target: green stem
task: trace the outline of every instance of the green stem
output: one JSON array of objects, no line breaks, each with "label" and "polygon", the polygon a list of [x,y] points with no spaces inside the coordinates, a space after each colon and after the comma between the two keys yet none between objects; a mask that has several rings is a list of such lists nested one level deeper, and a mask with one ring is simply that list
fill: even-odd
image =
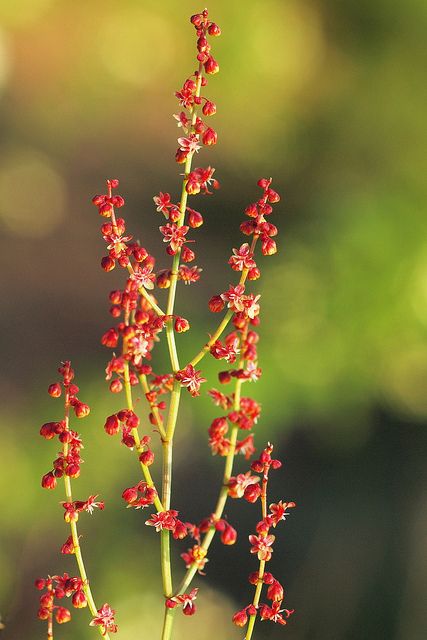
[{"label": "green stem", "polygon": [[[83,590],[87,599],[89,609],[93,617],[95,617],[99,614],[90,588],[81,550],[76,522],[69,522],[73,543],[73,548],[81,578],[83,582]],[[72,503],[73,499],[71,485],[71,481],[70,477],[64,474],[64,479],[65,491],[67,502]],[[65,418],[65,430],[69,431],[69,412],[68,391],[66,395],[65,409],[66,413]],[[109,635],[103,628],[102,626],[98,626],[99,632],[104,639],[110,640]],[[68,443],[63,443],[63,454],[65,460],[67,456],[69,447]]]},{"label": "green stem", "polygon": [[[126,362],[124,366],[124,384],[128,410],[134,411],[132,392],[130,381],[129,364]],[[149,467],[140,461],[140,465],[146,482],[149,487],[155,488],[155,486]],[[135,448],[137,453],[139,454],[143,451],[137,427],[131,429],[131,433],[135,441]],[[158,494],[153,502],[158,512],[165,510]]]},{"label": "green stem", "polygon": [[[256,608],[258,607],[262,589],[263,585],[263,579],[265,568],[265,561],[260,560],[259,569],[259,576],[252,605]],[[250,640],[252,636],[253,631],[257,615],[257,612],[249,617],[247,632],[244,640]]]},{"label": "green stem", "polygon": [[[214,514],[214,518],[217,520],[221,518],[228,498],[228,484],[232,474],[235,456],[236,445],[239,428],[237,425],[234,425],[230,435],[230,447],[225,462],[222,484],[219,494]],[[197,571],[197,565],[193,564],[188,569],[182,581],[177,593],[185,593],[192,581]],[[243,380],[236,379],[233,408],[236,412],[240,407],[241,391]],[[214,537],[216,532],[213,526],[205,535],[200,546],[207,552]]]},{"label": "green stem", "polygon": [[174,608],[165,607],[165,611],[163,627],[162,634],[162,640],[169,640],[171,637],[174,618],[175,610]]}]

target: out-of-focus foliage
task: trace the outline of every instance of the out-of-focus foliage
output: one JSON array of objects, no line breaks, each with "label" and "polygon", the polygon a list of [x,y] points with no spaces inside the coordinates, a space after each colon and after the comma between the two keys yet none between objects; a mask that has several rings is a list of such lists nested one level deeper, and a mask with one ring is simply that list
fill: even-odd
[{"label": "out-of-focus foliage", "polygon": [[[417,599],[425,586],[424,551],[418,532],[423,530],[427,481],[421,465],[427,407],[427,264],[425,78],[426,2],[268,0],[241,2],[212,1],[208,9],[224,30],[214,47],[222,70],[209,84],[209,95],[218,102],[218,148],[200,153],[200,162],[215,165],[222,187],[213,197],[196,202],[207,222],[197,234],[198,264],[204,268],[201,284],[180,292],[181,311],[193,307],[189,320],[199,328],[179,339],[184,359],[194,353],[214,324],[205,302],[234,279],[226,263],[231,248],[241,242],[238,227],[245,206],[257,197],[256,178],[271,175],[284,200],[277,216],[279,254],[262,262],[263,279],[253,287],[263,302],[260,354],[264,377],[249,390],[264,404],[258,444],[265,433],[283,446],[290,465],[281,478],[304,508],[293,514],[281,573],[289,577],[299,615],[284,631],[292,640],[311,638],[416,640],[427,632]],[[130,231],[143,240],[166,267],[152,196],[160,190],[178,194],[180,168],[173,161],[176,134],[174,91],[193,68],[194,44],[188,16],[200,7],[188,2],[24,0],[0,2],[0,173],[2,370],[0,374],[2,438],[2,528],[0,598],[6,638],[42,637],[42,624],[29,621],[37,600],[29,585],[38,573],[73,570],[55,551],[65,536],[58,505],[59,493],[43,495],[37,483],[55,452],[36,438],[40,423],[56,417],[54,403],[42,395],[61,358],[71,358],[82,381],[82,395],[95,409],[88,425],[86,464],[81,481],[82,492],[103,492],[109,508],[91,519],[87,539],[97,592],[123,612],[122,639],[134,637],[138,614],[157,605],[140,597],[140,574],[156,575],[154,535],[149,536],[138,514],[122,510],[120,490],[138,476],[127,455],[102,433],[103,417],[119,400],[108,397],[101,377],[106,354],[99,345],[99,335],[109,326],[106,293],[120,283],[119,274],[105,275],[98,267],[103,248],[96,211],[88,202],[107,177],[120,177]],[[196,439],[209,485],[221,462],[203,456],[205,430],[215,413],[203,399],[185,405],[180,434],[184,448]],[[219,607],[229,614],[234,605],[216,592],[201,619],[181,629],[202,639]],[[185,453],[177,454],[177,501],[182,501],[193,481]],[[216,570],[212,560],[208,573],[220,581],[232,553],[227,548]],[[249,558],[243,535],[238,558],[249,571]],[[93,541],[101,532],[108,537],[108,555]],[[194,519],[202,516],[205,487],[201,487]],[[80,638],[92,637],[85,620],[78,629]],[[216,363],[205,360],[203,371],[215,375]],[[154,622],[147,619],[147,637],[155,637]],[[217,637],[233,637],[225,622]],[[264,637],[280,637],[263,624]],[[233,598],[243,599],[238,587],[233,581]],[[75,637],[66,624],[61,637]],[[398,506],[408,524],[398,524]],[[129,584],[129,598],[118,585]]]}]

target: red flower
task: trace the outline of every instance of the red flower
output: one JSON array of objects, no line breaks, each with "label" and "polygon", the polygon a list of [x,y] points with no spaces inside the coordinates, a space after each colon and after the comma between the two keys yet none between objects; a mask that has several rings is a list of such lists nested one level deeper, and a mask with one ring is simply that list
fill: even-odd
[{"label": "red flower", "polygon": [[230,285],[229,290],[221,294],[220,296],[223,301],[227,303],[228,308],[233,310],[235,312],[240,312],[244,311],[245,307],[244,302],[244,295],[245,287],[243,284],[239,284],[235,286]]},{"label": "red flower", "polygon": [[115,610],[112,610],[110,606],[106,602],[101,608],[97,610],[98,615],[94,617],[89,626],[100,626],[102,629],[102,635],[106,635],[107,632],[111,632],[113,633],[117,632],[118,628],[115,622],[114,615],[115,617]]},{"label": "red flower", "polygon": [[194,365],[189,364],[182,370],[177,372],[175,378],[181,382],[182,386],[187,387],[190,393],[193,397],[200,395],[199,391],[201,383],[207,380],[201,376],[201,371],[196,371],[193,366]]},{"label": "red flower", "polygon": [[152,273],[153,268],[151,265],[145,266],[141,266],[138,264],[134,266],[134,270],[130,276],[130,280],[134,282],[138,288],[142,286],[150,290],[154,289],[155,274]]},{"label": "red flower", "polygon": [[174,608],[177,606],[183,606],[183,613],[186,615],[192,615],[195,613],[196,609],[194,602],[197,596],[198,588],[194,588],[189,594],[184,594],[172,597],[167,599],[165,604],[169,608]]},{"label": "red flower", "polygon": [[270,560],[273,550],[271,547],[274,543],[275,537],[274,535],[260,536],[252,535],[249,536],[249,540],[252,545],[250,552],[253,554],[258,553],[258,559],[266,561]]},{"label": "red flower", "polygon": [[185,237],[190,227],[184,225],[179,227],[174,223],[167,223],[166,225],[159,227],[160,231],[164,236],[163,241],[169,244],[169,251],[171,255],[175,255],[178,250],[186,242]]},{"label": "red flower", "polygon": [[246,474],[241,473],[236,476],[231,477],[228,484],[228,495],[233,498],[241,498],[244,494],[247,487],[251,485],[256,485],[261,479],[257,476],[253,476],[249,470]]},{"label": "red flower", "polygon": [[297,505],[293,502],[285,502],[279,501],[278,503],[274,503],[269,505],[270,512],[270,516],[272,520],[273,527],[276,527],[281,520],[285,520],[287,515],[290,515],[286,511],[287,509],[295,507]]},{"label": "red flower", "polygon": [[164,529],[170,530],[174,531],[177,521],[176,516],[178,515],[178,511],[174,510],[169,510],[167,511],[159,512],[151,516],[149,520],[147,520],[145,524],[149,526],[154,526],[157,533]]},{"label": "red flower", "polygon": [[206,557],[207,552],[204,548],[199,545],[194,545],[192,548],[181,554],[181,557],[184,561],[187,569],[194,565],[197,566],[197,571],[201,574],[204,567],[208,560]]},{"label": "red flower", "polygon": [[238,343],[238,338],[237,338],[229,344],[223,345],[219,339],[212,345],[210,349],[210,353],[217,359],[224,359],[230,363],[235,363],[237,356],[240,351],[237,347]]},{"label": "red flower", "polygon": [[233,254],[228,261],[234,271],[241,271],[244,269],[250,269],[256,267],[256,263],[253,259],[253,254],[248,243],[243,243],[239,249],[233,249]]}]

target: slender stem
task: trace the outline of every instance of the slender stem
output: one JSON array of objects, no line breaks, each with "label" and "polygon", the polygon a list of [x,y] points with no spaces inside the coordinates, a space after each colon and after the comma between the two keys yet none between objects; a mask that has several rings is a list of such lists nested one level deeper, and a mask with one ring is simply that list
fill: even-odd
[{"label": "slender stem", "polygon": [[[261,560],[259,567],[259,576],[253,600],[252,604],[256,608],[258,607],[262,589],[263,585],[263,579],[265,568],[265,561]],[[257,612],[249,617],[247,632],[244,640],[250,640],[252,636],[253,631],[257,615]]]},{"label": "slender stem", "polygon": [[[172,474],[173,446],[173,438],[178,415],[181,393],[181,384],[175,379],[170,402],[166,430],[166,438],[162,440],[163,458],[163,474],[162,499],[166,509],[170,509]],[[180,369],[179,360],[176,347],[174,330],[173,315],[179,271],[181,249],[179,249],[173,258],[166,314],[168,318],[166,326],[166,333],[172,370],[174,374]],[[184,178],[182,184],[180,203],[179,207],[180,215],[176,226],[181,227],[184,223],[188,197],[186,187],[192,163],[194,152],[187,156],[184,169]],[[161,552],[162,566],[167,564],[167,571],[171,576],[170,555],[170,530],[161,530]],[[170,609],[165,606],[165,611],[162,634],[163,640],[169,640],[172,634],[173,616]],[[200,98],[203,66],[200,62],[197,78],[195,96]],[[173,594],[172,577],[167,586],[164,582],[165,597]],[[192,112],[191,129],[195,125],[197,114],[195,106]]]},{"label": "slender stem", "polygon": [[[221,518],[228,498],[228,485],[232,474],[235,456],[237,437],[239,429],[238,425],[233,425],[230,436],[230,446],[226,457],[222,482],[214,514],[215,521]],[[197,571],[197,566],[194,562],[188,569],[179,587],[178,593],[182,593],[186,592],[194,577]],[[240,409],[241,391],[243,380],[236,378],[234,395],[233,408],[236,412]],[[202,540],[201,546],[207,552],[214,537],[216,532],[215,528],[211,527]],[[238,366],[243,366],[244,362],[242,357]],[[244,335],[241,339],[241,344],[245,338],[246,330]]]},{"label": "slender stem", "polygon": [[[163,425],[163,420],[158,408],[152,401],[147,399],[148,403],[149,403],[150,409],[155,421],[155,423],[163,440],[166,436],[166,434]],[[139,377],[140,382],[146,396],[150,393],[150,389],[147,378],[146,374],[140,374]]]},{"label": "slender stem", "polygon": [[[87,599],[89,609],[93,617],[97,616],[98,612],[89,583],[84,563],[80,545],[78,531],[76,522],[70,521],[70,526],[73,544],[73,548],[81,578],[83,582],[83,590]],[[67,502],[72,503],[73,499],[71,485],[71,478],[64,473],[64,479],[65,491]],[[65,406],[65,430],[69,431],[69,395],[67,391],[66,395]],[[107,640],[110,640],[109,635],[102,626],[98,626],[99,633]],[[67,458],[69,445],[65,442],[63,445],[63,456],[65,460]]]},{"label": "slender stem", "polygon": [[[53,635],[53,608],[49,606],[48,628],[47,629],[47,640],[53,640],[54,636]],[[48,589],[51,593],[53,590],[53,588],[51,584],[48,587]]]},{"label": "slender stem", "polygon": [[175,610],[167,607],[165,607],[165,611],[163,628],[162,633],[162,640],[167,640],[171,637],[174,618]]},{"label": "slender stem", "polygon": [[[130,382],[129,364],[127,361],[124,366],[124,384],[128,410],[134,411],[132,395],[132,390]],[[140,465],[146,482],[149,487],[155,487],[154,481],[153,481],[149,467],[140,461]],[[143,451],[137,427],[131,429],[131,433],[135,441],[135,448],[137,453],[139,454]],[[158,494],[153,502],[158,512],[165,510]]]},{"label": "slender stem", "polygon": [[[259,602],[263,586],[263,580],[266,561],[261,559],[259,563],[258,579],[252,604],[256,611],[256,613],[252,614],[249,618],[247,633],[245,639],[245,640],[249,640],[251,639],[256,619]],[[264,467],[262,483],[262,491],[260,496],[262,512],[262,518],[265,519],[267,515],[267,493],[268,475],[269,467]]]}]

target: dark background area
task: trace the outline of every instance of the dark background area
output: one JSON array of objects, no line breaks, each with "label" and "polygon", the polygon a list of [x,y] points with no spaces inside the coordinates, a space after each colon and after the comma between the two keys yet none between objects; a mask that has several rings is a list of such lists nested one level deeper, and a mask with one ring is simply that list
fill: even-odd
[{"label": "dark background area", "polygon": [[[264,376],[247,391],[262,403],[263,413],[255,434],[258,448],[273,440],[285,466],[272,478],[272,498],[294,499],[298,506],[278,533],[271,569],[286,586],[285,606],[297,611],[286,628],[259,622],[254,637],[296,640],[420,640],[426,636],[425,597],[427,577],[426,529],[427,299],[425,68],[426,3],[416,0],[403,3],[272,0],[241,2],[211,1],[209,11],[224,33],[213,45],[222,70],[209,83],[207,94],[218,103],[218,114],[211,120],[219,135],[218,147],[199,152],[199,165],[214,165],[222,188],[211,197],[194,199],[194,207],[204,213],[205,225],[193,235],[203,279],[196,285],[179,289],[177,307],[195,328],[178,339],[182,361],[191,356],[214,326],[206,301],[234,281],[227,263],[231,248],[242,242],[238,228],[245,206],[258,197],[257,178],[271,175],[282,199],[271,220],[279,227],[278,254],[261,262],[262,277],[251,289],[262,296],[260,361]],[[75,484],[78,495],[100,493],[107,503],[106,511],[81,520],[85,554],[97,601],[108,601],[118,610],[119,640],[158,637],[161,606],[156,536],[144,526],[145,513],[123,509],[121,490],[140,479],[133,457],[102,431],[105,416],[121,407],[122,399],[111,395],[103,378],[108,355],[99,338],[110,325],[108,292],[122,283],[120,272],[105,274],[98,266],[104,250],[99,217],[89,199],[103,190],[105,177],[120,178],[129,230],[158,257],[159,269],[169,265],[157,228],[162,222],[151,200],[161,189],[178,198],[181,168],[173,160],[177,137],[174,92],[193,70],[194,36],[187,17],[202,8],[190,2],[20,0],[0,2],[0,109],[1,337],[0,412],[2,447],[0,611],[5,628],[0,634],[6,640],[43,637],[46,629],[35,617],[38,595],[32,585],[37,576],[74,571],[73,559],[57,553],[67,534],[58,503],[61,492],[44,493],[39,484],[57,450],[37,435],[41,423],[60,418],[60,410],[45,392],[61,359],[72,359],[83,399],[92,406],[91,416],[80,426],[85,443],[83,475]],[[177,638],[242,638],[229,620],[233,612],[250,601],[252,591],[245,576],[256,567],[246,539],[259,515],[255,507],[234,501],[227,508],[228,518],[239,528],[239,543],[229,548],[214,542],[205,578],[197,578],[199,611],[193,619],[177,616]],[[176,446],[174,503],[190,519],[199,519],[213,508],[223,462],[209,455],[206,429],[218,413],[207,397],[184,399]],[[86,611],[74,611],[72,623],[58,628],[57,638],[93,638]],[[216,386],[217,363],[206,358],[202,364],[210,386]],[[183,569],[178,552],[186,543],[176,544],[177,574]]]}]

